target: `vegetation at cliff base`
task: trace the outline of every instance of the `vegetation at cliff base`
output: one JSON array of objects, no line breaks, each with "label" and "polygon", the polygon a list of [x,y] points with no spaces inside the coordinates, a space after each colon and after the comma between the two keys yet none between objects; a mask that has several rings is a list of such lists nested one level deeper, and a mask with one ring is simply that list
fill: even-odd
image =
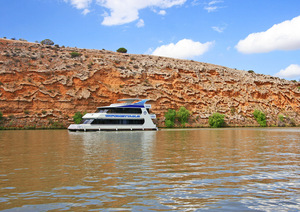
[{"label": "vegetation at cliff base", "polygon": [[169,128],[171,128],[175,126],[175,121],[181,122],[180,123],[183,128],[187,122],[190,115],[190,111],[189,111],[184,107],[183,106],[176,112],[175,110],[171,109],[167,110],[169,111],[165,114],[165,126]]},{"label": "vegetation at cliff base", "polygon": [[167,113],[165,115],[165,123],[166,127],[171,128],[175,126],[176,111],[172,109],[169,109]]},{"label": "vegetation at cliff base", "polygon": [[179,111],[176,112],[176,116],[178,120],[181,124],[181,126],[185,127],[184,126],[186,125],[184,124],[188,122],[189,115],[190,117],[190,112],[184,107],[180,107]]},{"label": "vegetation at cliff base", "polygon": [[76,112],[74,116],[73,115],[73,120],[75,124],[79,124],[82,120],[83,114],[80,112]]},{"label": "vegetation at cliff base", "polygon": [[294,119],[289,117],[288,115],[279,114],[278,117],[278,126],[280,127],[284,127],[288,126],[292,127],[296,126],[296,123]]},{"label": "vegetation at cliff base", "polygon": [[282,122],[284,122],[284,115],[280,114],[278,117],[278,119]]},{"label": "vegetation at cliff base", "polygon": [[255,119],[259,124],[261,127],[265,127],[267,126],[266,121],[266,116],[263,112],[259,110],[255,110],[253,113],[253,115]]},{"label": "vegetation at cliff base", "polygon": [[213,113],[209,118],[209,125],[213,128],[218,128],[223,126],[225,122],[224,119],[225,115],[218,113]]},{"label": "vegetation at cliff base", "polygon": [[122,53],[127,53],[127,49],[123,47],[122,47],[118,49],[117,52]]}]

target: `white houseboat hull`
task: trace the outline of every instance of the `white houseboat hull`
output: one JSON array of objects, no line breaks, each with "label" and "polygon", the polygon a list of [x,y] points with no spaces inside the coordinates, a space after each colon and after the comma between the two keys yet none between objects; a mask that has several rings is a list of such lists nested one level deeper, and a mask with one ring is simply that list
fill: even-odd
[{"label": "white houseboat hull", "polygon": [[139,131],[146,130],[157,130],[159,129],[155,126],[150,127],[146,127],[143,125],[118,125],[120,126],[112,125],[100,125],[82,124],[71,124],[68,128],[68,130],[73,131],[130,131],[141,130]]}]

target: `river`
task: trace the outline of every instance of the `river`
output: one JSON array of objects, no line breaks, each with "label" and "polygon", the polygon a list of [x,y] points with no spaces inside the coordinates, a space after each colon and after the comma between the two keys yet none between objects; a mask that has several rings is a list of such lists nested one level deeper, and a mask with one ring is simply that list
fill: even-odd
[{"label": "river", "polygon": [[226,128],[224,129],[191,129],[148,131],[118,132],[69,132],[65,130],[40,130],[0,131],[0,210],[6,212],[19,211],[23,212],[34,211],[300,211],[300,128]]}]

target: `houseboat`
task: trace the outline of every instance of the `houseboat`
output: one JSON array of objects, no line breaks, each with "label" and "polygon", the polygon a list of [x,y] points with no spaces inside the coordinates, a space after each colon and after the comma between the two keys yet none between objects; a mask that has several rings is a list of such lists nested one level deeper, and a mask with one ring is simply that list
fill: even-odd
[{"label": "houseboat", "polygon": [[68,130],[73,131],[107,131],[112,130],[116,131],[121,130],[156,130],[158,129],[152,120],[157,118],[155,114],[150,114],[151,104],[144,104],[150,100],[146,99],[121,99],[117,101],[124,102],[122,103],[118,103],[107,106],[102,107],[98,107],[96,113],[88,113],[83,116],[83,121],[79,124],[71,124],[68,128]]}]

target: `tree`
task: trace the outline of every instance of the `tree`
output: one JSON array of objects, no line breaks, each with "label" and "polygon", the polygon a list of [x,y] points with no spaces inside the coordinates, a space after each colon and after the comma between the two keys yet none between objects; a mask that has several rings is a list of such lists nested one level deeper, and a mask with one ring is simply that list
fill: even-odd
[{"label": "tree", "polygon": [[167,113],[165,115],[165,123],[166,127],[171,128],[172,126],[173,128],[175,124],[176,112],[176,111],[172,109],[169,109]]},{"label": "tree", "polygon": [[50,45],[54,45],[54,42],[52,40],[48,39],[43,39],[45,40],[41,41],[41,44]]},{"label": "tree", "polygon": [[253,113],[254,117],[258,123],[259,123],[261,127],[265,127],[267,126],[266,123],[266,116],[263,112],[259,110],[255,110]]},{"label": "tree", "polygon": [[74,116],[73,115],[73,120],[75,124],[79,124],[82,120],[83,114],[80,112],[76,112]]},{"label": "tree", "polygon": [[189,115],[190,117],[190,113],[185,107],[181,106],[183,107],[180,107],[179,111],[176,112],[176,117],[177,117],[179,122],[180,122],[182,126],[185,126],[185,123],[189,122],[188,121]]},{"label": "tree", "polygon": [[118,49],[117,52],[122,53],[127,53],[127,49],[126,49],[123,47],[122,47]]},{"label": "tree", "polygon": [[209,125],[213,128],[218,128],[223,126],[225,122],[224,119],[225,115],[218,113],[213,113],[209,118]]}]

